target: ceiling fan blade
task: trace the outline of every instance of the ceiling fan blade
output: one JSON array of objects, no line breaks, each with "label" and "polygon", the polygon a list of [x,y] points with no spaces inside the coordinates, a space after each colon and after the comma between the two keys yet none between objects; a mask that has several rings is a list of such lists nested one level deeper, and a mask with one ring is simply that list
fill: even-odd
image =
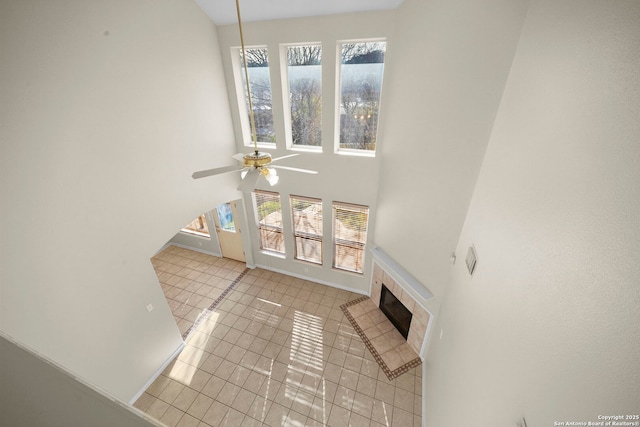
[{"label": "ceiling fan blade", "polygon": [[238,190],[243,191],[254,190],[255,186],[260,175],[260,170],[256,168],[252,168],[243,172],[242,182],[240,184],[237,188]]},{"label": "ceiling fan blade", "polygon": [[274,157],[271,161],[273,164],[273,162],[288,158],[292,157],[299,156],[299,154],[291,154],[289,155],[283,156],[275,158]]},{"label": "ceiling fan blade", "polygon": [[209,176],[215,175],[242,170],[243,168],[237,165],[231,165],[227,166],[205,170],[194,172],[192,176],[193,179],[197,179]]},{"label": "ceiling fan blade", "polygon": [[318,174],[318,171],[316,171],[304,169],[290,167],[277,165],[271,165],[272,168],[294,171],[295,172],[300,172],[310,174]]},{"label": "ceiling fan blade", "polygon": [[243,162],[244,158],[244,154],[242,153],[238,153],[231,156],[231,157],[236,160],[240,162]]}]

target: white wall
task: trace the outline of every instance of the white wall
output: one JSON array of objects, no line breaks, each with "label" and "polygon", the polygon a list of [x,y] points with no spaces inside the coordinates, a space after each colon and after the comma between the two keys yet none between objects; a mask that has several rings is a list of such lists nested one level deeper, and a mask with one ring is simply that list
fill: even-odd
[{"label": "white wall", "polygon": [[383,105],[385,115],[382,128],[380,185],[375,233],[376,244],[437,296],[430,307],[435,312],[448,280],[450,265],[449,260],[459,236],[512,60],[526,10],[527,0],[455,0],[406,0],[398,11],[393,42],[389,47],[388,64]]},{"label": "white wall", "polygon": [[640,407],[640,310],[640,271],[637,264],[640,245],[640,76],[638,71],[640,52],[640,3],[634,0],[603,1],[599,0],[532,0],[527,18],[457,251],[461,258],[470,244],[476,245],[479,261],[473,278],[466,273],[462,258],[456,263],[435,331],[436,338],[443,329],[443,340],[433,339],[427,362],[426,426],[460,426],[460,414],[478,426],[512,425],[524,415],[529,426],[551,426],[556,421],[597,421],[598,415],[637,414]]},{"label": "white wall", "polygon": [[[1,273],[0,330],[119,398],[128,402],[181,343],[181,338],[148,259],[188,221],[219,203],[238,198],[236,178],[228,176],[192,181],[192,171],[224,165],[235,149],[215,27],[191,0],[86,1],[82,0],[19,0],[0,3],[0,84],[2,89],[0,177],[1,195]],[[147,303],[156,308],[147,313]]]},{"label": "white wall", "polygon": [[[283,205],[285,230],[291,230],[288,195],[299,195],[323,199],[324,262],[322,266],[294,260],[292,233],[285,233],[287,252],[285,259],[260,253],[255,226],[252,226],[251,240],[254,251],[247,255],[248,262],[319,282],[350,289],[362,293],[368,292],[372,257],[367,253],[364,274],[346,273],[332,268],[333,255],[331,230],[332,200],[370,206],[370,232],[368,236],[369,247],[374,240],[373,230],[377,199],[377,179],[380,161],[379,156],[373,157],[339,155],[334,152],[336,90],[337,50],[338,42],[344,40],[383,38],[390,40],[393,31],[395,12],[381,12],[335,15],[311,18],[243,23],[246,46],[267,46],[269,54],[277,149],[260,148],[276,157],[292,153],[286,147],[284,136],[282,80],[280,76],[280,61],[278,54],[281,44],[313,42],[322,42],[323,103],[322,122],[322,153],[302,152],[300,156],[282,161],[284,165],[320,171],[318,175],[309,175],[281,170],[277,172],[281,178],[276,187],[271,188],[263,180],[257,188],[280,192]],[[235,87],[231,60],[231,47],[240,47],[238,25],[219,26],[219,38],[228,86]],[[238,152],[249,152],[253,149],[243,145],[236,93],[229,93],[234,120]],[[256,223],[251,195],[246,193],[244,199],[249,222]],[[384,103],[381,107],[381,122],[385,113]],[[387,90],[385,81],[383,91]]]}]

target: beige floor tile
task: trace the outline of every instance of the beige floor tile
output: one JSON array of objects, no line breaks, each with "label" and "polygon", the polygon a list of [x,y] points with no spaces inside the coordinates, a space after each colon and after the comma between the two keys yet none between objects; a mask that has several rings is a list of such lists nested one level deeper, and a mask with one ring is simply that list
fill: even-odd
[{"label": "beige floor tile", "polygon": [[245,414],[233,408],[230,408],[226,415],[220,424],[220,427],[236,427],[240,426],[243,421],[245,417]]},{"label": "beige floor tile", "polygon": [[372,414],[374,400],[373,397],[367,395],[359,392],[356,392],[353,403],[352,410],[353,412],[365,417],[368,419],[371,418],[371,412]]},{"label": "beige floor tile", "polygon": [[207,410],[202,416],[201,419],[208,424],[214,426],[220,426],[223,420],[231,408],[219,402],[214,401]]},{"label": "beige floor tile", "polygon": [[156,400],[156,398],[145,392],[138,399],[133,405],[135,407],[140,410],[144,412],[146,412],[151,404]]},{"label": "beige floor tile", "polygon": [[190,415],[196,418],[201,419],[207,411],[214,401],[213,399],[203,394],[199,394],[194,400],[190,407],[185,411]]},{"label": "beige floor tile", "polygon": [[160,419],[161,422],[165,424],[169,427],[175,427],[181,419],[185,413],[182,411],[172,406],[170,406],[163,415]]},{"label": "beige floor tile", "polygon": [[146,413],[155,418],[159,420],[169,407],[169,404],[159,399],[152,402],[146,412]]},{"label": "beige floor tile", "polygon": [[350,411],[352,407],[356,392],[349,388],[342,386],[338,385],[335,396],[333,400],[334,406],[337,405],[342,407]]},{"label": "beige floor tile", "polygon": [[243,389],[241,389],[238,394],[233,401],[231,407],[244,414],[248,413],[253,403],[257,396],[256,394],[250,391]]},{"label": "beige floor tile", "polygon": [[260,421],[260,422],[264,421],[273,402],[273,401],[266,398],[258,395],[254,400],[251,406],[246,414],[250,417]]},{"label": "beige floor tile", "polygon": [[185,387],[176,398],[171,405],[185,412],[191,405],[199,393],[195,390],[188,387]]},{"label": "beige floor tile", "polygon": [[376,399],[374,399],[373,407],[372,412],[371,419],[381,423],[386,426],[390,426],[393,416],[394,409],[392,405],[383,401]]},{"label": "beige floor tile", "polygon": [[331,427],[343,427],[348,426],[350,416],[350,412],[349,410],[337,405],[334,405],[331,410],[331,413],[328,420],[327,425]]},{"label": "beige floor tile", "polygon": [[186,385],[194,390],[201,391],[210,380],[212,375],[203,370],[197,369],[185,384]]},{"label": "beige floor tile", "polygon": [[412,426],[414,421],[413,418],[413,414],[402,409],[398,408],[394,408],[393,418],[392,420],[391,427],[403,427]]},{"label": "beige floor tile", "polygon": [[375,397],[377,400],[381,400],[390,405],[393,406],[394,402],[395,392],[395,387],[390,384],[386,384],[378,380],[376,387]]},{"label": "beige floor tile", "polygon": [[283,406],[277,403],[273,403],[270,408],[264,420],[265,424],[271,427],[281,427],[289,412],[289,408]]},{"label": "beige floor tile", "polygon": [[216,400],[228,406],[232,406],[234,401],[241,390],[242,389],[238,386],[229,382],[226,382],[220,392],[216,398]]},{"label": "beige floor tile", "polygon": [[374,397],[377,383],[376,379],[366,375],[360,374],[358,378],[358,383],[356,388],[357,392],[358,392],[371,397]]},{"label": "beige floor tile", "polygon": [[200,420],[188,414],[184,414],[176,426],[177,427],[196,427],[200,424]]},{"label": "beige floor tile", "polygon": [[357,413],[353,412],[350,414],[349,427],[370,427],[370,423],[372,421],[368,418]]},{"label": "beige floor tile", "polygon": [[360,374],[357,372],[349,370],[350,369],[343,368],[340,379],[339,384],[340,385],[351,389],[356,390]]},{"label": "beige floor tile", "polygon": [[394,399],[394,407],[402,409],[412,414],[413,414],[413,403],[414,405],[413,393],[396,387]]}]

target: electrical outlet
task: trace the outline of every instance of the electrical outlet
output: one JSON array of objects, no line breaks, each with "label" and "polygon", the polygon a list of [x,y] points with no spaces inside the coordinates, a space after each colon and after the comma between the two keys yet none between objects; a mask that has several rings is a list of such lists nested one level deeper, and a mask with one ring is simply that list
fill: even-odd
[{"label": "electrical outlet", "polygon": [[152,304],[148,304],[146,307],[149,313],[150,312],[153,310],[153,306]]}]

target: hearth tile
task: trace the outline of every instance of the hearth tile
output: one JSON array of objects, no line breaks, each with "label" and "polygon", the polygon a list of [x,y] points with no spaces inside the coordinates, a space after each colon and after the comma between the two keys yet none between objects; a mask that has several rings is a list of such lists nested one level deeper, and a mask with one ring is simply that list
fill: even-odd
[{"label": "hearth tile", "polygon": [[358,323],[360,327],[364,330],[366,330],[370,328],[376,324],[372,318],[369,314],[370,313],[365,313],[359,317],[354,317]]},{"label": "hearth tile", "polygon": [[399,353],[395,349],[391,349],[381,354],[383,360],[391,371],[398,369],[404,363]]},{"label": "hearth tile", "polygon": [[368,313],[374,310],[378,309],[378,306],[369,298],[359,304],[363,309],[364,313]]},{"label": "hearth tile", "polygon": [[392,348],[395,348],[401,345],[406,342],[406,341],[402,335],[395,329],[395,328],[384,334],[384,336],[389,343]]},{"label": "hearth tile", "polygon": [[393,348],[391,344],[385,336],[386,335],[381,335],[371,340],[371,343],[378,353],[379,354],[381,355],[386,352]]},{"label": "hearth tile", "polygon": [[368,313],[371,317],[373,321],[377,324],[384,322],[388,322],[388,319],[381,310],[377,310],[369,313]]},{"label": "hearth tile", "polygon": [[396,331],[396,330],[392,323],[385,317],[385,321],[378,323],[376,326],[382,334],[386,334],[392,331]]}]

